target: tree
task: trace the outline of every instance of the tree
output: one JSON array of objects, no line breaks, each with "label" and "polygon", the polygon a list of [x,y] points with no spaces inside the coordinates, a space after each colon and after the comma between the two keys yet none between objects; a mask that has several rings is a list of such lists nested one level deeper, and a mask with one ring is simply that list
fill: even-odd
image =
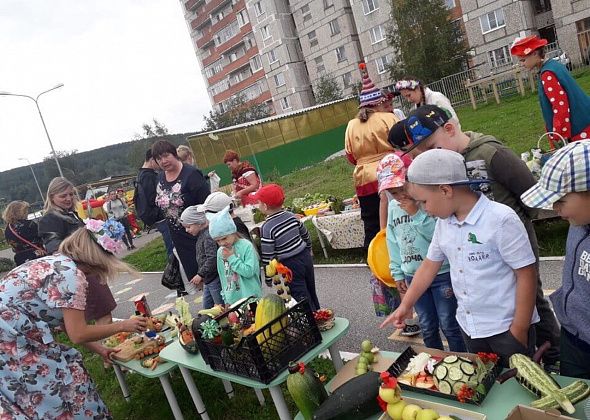
[{"label": "tree", "polygon": [[143,135],[136,133],[133,139],[138,140],[146,138],[164,136],[168,134],[168,129],[164,124],[159,122],[156,118],[152,118],[153,126],[149,123],[142,124]]},{"label": "tree", "polygon": [[390,0],[392,11],[392,24],[388,31],[388,43],[394,48],[396,55],[394,62],[390,67],[391,77],[396,80],[405,75],[412,75],[428,83],[460,71],[467,57],[467,49],[458,26],[452,23],[449,12],[443,0]]},{"label": "tree", "polygon": [[342,90],[337,80],[332,76],[327,74],[323,74],[316,82],[313,87],[313,91],[317,104],[321,104],[337,100],[342,99]]},{"label": "tree", "polygon": [[205,126],[205,131],[211,131],[240,124],[265,118],[271,115],[271,109],[264,103],[256,104],[249,102],[243,93],[238,93],[227,101],[226,107],[227,111],[223,113],[216,111],[210,111],[208,116],[204,116]]}]

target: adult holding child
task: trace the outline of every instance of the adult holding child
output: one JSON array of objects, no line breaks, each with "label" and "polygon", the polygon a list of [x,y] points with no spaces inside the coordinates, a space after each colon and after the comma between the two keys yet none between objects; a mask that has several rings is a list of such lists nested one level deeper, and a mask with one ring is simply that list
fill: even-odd
[{"label": "adult holding child", "polygon": [[540,322],[536,324],[536,343],[538,347],[548,340],[552,347],[543,355],[543,361],[547,370],[555,371],[559,356],[559,327],[554,313],[544,295],[538,268],[539,254],[538,243],[532,220],[536,215],[537,211],[528,207],[520,200],[521,194],[537,183],[526,165],[514,152],[492,136],[474,132],[463,132],[445,110],[432,105],[424,105],[411,113],[404,122],[404,130],[399,130],[389,139],[399,148],[414,155],[418,155],[431,149],[442,149],[454,151],[464,156],[467,171],[471,178],[484,181],[491,180],[490,184],[485,183],[475,184],[475,188],[489,199],[508,206],[519,216],[525,227],[536,260],[535,264],[537,281],[536,294],[536,307],[540,317]]},{"label": "adult holding child", "polygon": [[114,350],[100,344],[99,340],[120,332],[143,332],[146,328],[146,318],[136,318],[106,325],[87,325],[85,318],[87,302],[92,296],[88,277],[93,277],[102,284],[113,279],[122,271],[133,273],[133,269],[121,261],[109,251],[116,238],[104,238],[107,233],[93,232],[81,226],[61,242],[58,253],[25,263],[0,279],[0,314],[0,394],[0,405],[4,414],[11,418],[76,418],[89,417],[97,419],[111,418],[109,411],[101,399],[83,363],[82,356],[76,349],[59,342],[53,336],[52,329],[63,325],[65,332],[73,343],[80,344],[99,355],[108,363]]},{"label": "adult holding child", "polygon": [[[79,217],[75,210],[78,202],[78,196],[74,186],[68,179],[61,177],[56,177],[49,184],[46,195],[46,200],[44,208],[45,212],[39,222],[39,233],[42,237],[45,248],[49,254],[56,252],[63,241],[85,224]],[[93,276],[88,275],[88,296],[85,308],[86,321],[94,321],[98,324],[107,324],[112,322],[111,312],[117,306],[109,286]]]},{"label": "adult holding child", "polygon": [[[539,80],[537,90],[543,117],[547,132],[556,132],[562,137],[571,141],[590,139],[590,98],[577,83],[566,67],[557,60],[545,58],[545,53],[544,49],[548,41],[533,35],[523,38],[517,38],[511,47],[510,52],[519,59],[520,64],[527,69],[539,73]],[[552,144],[560,140],[559,136],[550,135]]]},{"label": "adult holding child", "polygon": [[8,204],[3,213],[2,216],[6,224],[4,235],[7,242],[11,247],[14,253],[14,261],[17,266],[29,261],[40,257],[46,255],[42,240],[39,235],[37,222],[33,220],[28,220],[29,203],[25,201],[13,201]]},{"label": "adult holding child", "polygon": [[133,243],[133,236],[131,232],[131,226],[128,217],[128,207],[125,198],[119,196],[117,191],[113,190],[107,194],[107,201],[103,204],[103,208],[109,218],[117,221],[122,224],[125,230],[125,234],[123,237],[123,241],[128,250],[136,249]]}]

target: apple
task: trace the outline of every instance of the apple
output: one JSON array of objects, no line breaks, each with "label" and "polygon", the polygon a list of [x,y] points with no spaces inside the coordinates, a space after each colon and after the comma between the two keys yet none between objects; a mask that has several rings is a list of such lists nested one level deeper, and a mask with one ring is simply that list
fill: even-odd
[{"label": "apple", "polygon": [[364,340],[361,344],[361,348],[363,352],[370,352],[373,347],[373,345],[371,341],[369,340]]},{"label": "apple", "polygon": [[416,419],[418,415],[422,410],[420,407],[414,404],[409,404],[403,409],[402,416],[402,420],[416,420]]},{"label": "apple", "polygon": [[416,420],[435,420],[439,419],[439,415],[435,410],[431,409],[423,409],[422,411],[417,414]]},{"label": "apple", "polygon": [[407,404],[405,401],[401,400],[396,403],[387,405],[387,413],[392,420],[402,420],[402,415],[403,411]]},{"label": "apple", "polygon": [[379,395],[383,401],[384,401],[389,404],[391,404],[395,403],[399,401],[401,397],[400,394],[396,388],[388,388],[380,387],[379,390]]}]

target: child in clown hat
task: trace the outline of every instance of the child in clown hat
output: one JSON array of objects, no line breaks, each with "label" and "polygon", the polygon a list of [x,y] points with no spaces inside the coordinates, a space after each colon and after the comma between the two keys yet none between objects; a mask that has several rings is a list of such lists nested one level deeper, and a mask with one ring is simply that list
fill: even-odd
[{"label": "child in clown hat", "polygon": [[[518,57],[520,64],[528,70],[539,72],[539,79],[537,91],[547,132],[553,132],[570,141],[575,141],[590,138],[590,98],[581,88],[570,74],[568,69],[558,61],[553,59],[545,59],[545,53],[544,48],[548,41],[533,35],[523,38],[516,38],[510,50],[511,54]],[[560,139],[559,136],[551,136],[552,144]]]}]

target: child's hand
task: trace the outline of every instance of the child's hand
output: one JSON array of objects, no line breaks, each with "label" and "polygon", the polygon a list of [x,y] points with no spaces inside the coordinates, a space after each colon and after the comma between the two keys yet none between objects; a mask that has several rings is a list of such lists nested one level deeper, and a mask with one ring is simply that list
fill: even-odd
[{"label": "child's hand", "polygon": [[199,275],[197,274],[191,279],[191,283],[195,285],[199,285],[203,280],[203,278]]},{"label": "child's hand", "polygon": [[234,254],[233,247],[223,247],[222,250],[222,257],[226,260],[232,255]]},{"label": "child's hand", "polygon": [[512,324],[509,331],[512,336],[525,347],[528,347],[528,328],[524,329],[518,328],[513,325]]},{"label": "child's hand", "polygon": [[396,281],[396,286],[399,293],[406,293],[408,288],[405,280],[399,280],[401,281]]},{"label": "child's hand", "polygon": [[419,208],[415,200],[409,198],[407,199],[402,199],[399,203],[399,207],[411,216],[415,215],[418,212]]},{"label": "child's hand", "polygon": [[406,309],[404,305],[400,304],[398,308],[381,323],[380,328],[382,328],[391,323],[395,328],[404,328],[406,319],[411,319],[413,315],[411,309]]}]

